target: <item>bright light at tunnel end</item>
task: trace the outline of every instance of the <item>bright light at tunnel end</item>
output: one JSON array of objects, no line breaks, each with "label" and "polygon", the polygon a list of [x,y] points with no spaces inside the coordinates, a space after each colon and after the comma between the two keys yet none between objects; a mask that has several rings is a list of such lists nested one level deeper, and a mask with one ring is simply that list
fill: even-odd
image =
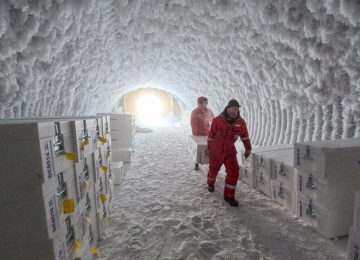
[{"label": "bright light at tunnel end", "polygon": [[141,96],[140,96],[137,102],[137,112],[136,116],[139,123],[144,125],[145,126],[160,126],[164,125],[164,123],[162,119],[163,111],[163,103],[161,99],[155,95],[151,94],[146,94]]}]

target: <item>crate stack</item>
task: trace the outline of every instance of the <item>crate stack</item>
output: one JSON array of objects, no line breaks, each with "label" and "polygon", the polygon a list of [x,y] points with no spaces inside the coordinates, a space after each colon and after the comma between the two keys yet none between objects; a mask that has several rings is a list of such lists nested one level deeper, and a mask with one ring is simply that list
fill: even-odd
[{"label": "crate stack", "polygon": [[[264,155],[271,155],[277,153],[278,151],[282,152],[284,150],[290,151],[291,145],[285,144],[269,146],[259,147],[254,147],[248,159],[244,159],[244,149],[238,146],[243,144],[236,143],[239,151],[237,155],[240,168],[240,174],[239,178],[245,183],[252,187],[256,189],[257,185],[256,181],[260,179],[255,176],[260,175],[259,172],[264,172],[265,169],[260,168],[266,168],[266,176],[271,176],[270,169],[267,165],[263,164],[264,163]],[[267,157],[265,160],[270,162]]]},{"label": "crate stack", "polygon": [[296,189],[297,187],[296,214],[298,217],[314,227],[327,238],[334,238],[349,234],[349,229],[353,222],[355,191],[360,189],[360,165],[359,161],[360,147],[360,139],[343,139],[345,140],[322,141],[295,143],[294,160],[294,166],[296,169]]},{"label": "crate stack", "polygon": [[[135,124],[135,115],[130,114],[109,113],[110,119],[110,129],[112,140],[112,160],[115,162],[131,162],[132,156],[134,149],[135,141],[134,143],[135,129],[136,131]],[[102,114],[98,114],[99,116],[104,115]]]},{"label": "crate stack", "polygon": [[288,157],[291,153],[293,149],[292,148],[284,149],[278,149],[277,150],[275,146],[272,150],[268,150],[255,153],[254,158],[255,182],[255,188],[270,198],[272,198],[271,187],[271,183],[273,175],[272,170],[274,161],[282,162],[283,159]]},{"label": "crate stack", "polygon": [[293,165],[293,155],[294,149],[292,148],[287,150],[287,153],[280,157],[272,159],[271,166],[271,184],[270,182],[271,190],[271,198],[276,202],[286,208],[291,213],[295,214],[296,187],[295,186],[295,171]]},{"label": "crate stack", "polygon": [[0,240],[0,259],[91,259],[96,250],[97,241],[102,237],[104,225],[99,227],[99,216],[102,221],[108,217],[108,208],[105,216],[96,210],[102,204],[109,207],[107,201],[111,200],[111,187],[106,179],[110,180],[108,172],[111,167],[110,160],[104,159],[102,166],[103,173],[98,172],[99,176],[104,175],[104,186],[103,193],[96,191],[96,175],[97,167],[94,154],[99,150],[104,150],[107,140],[103,134],[103,121],[107,117],[64,118],[44,118],[0,121],[0,187],[3,193],[0,200],[5,213],[0,216],[2,238]]},{"label": "crate stack", "polygon": [[360,258],[360,191],[357,191],[355,195],[354,216],[353,225],[350,229],[349,235],[348,252],[348,259],[351,260],[359,260]]},{"label": "crate stack", "polygon": [[254,148],[249,158],[245,159],[242,151],[239,156],[238,154],[240,166],[240,178],[243,182],[256,189],[288,209],[293,213],[293,202],[294,192],[292,159],[293,147],[292,145],[275,145],[266,147]]},{"label": "crate stack", "polygon": [[110,170],[113,177],[112,185],[117,185],[121,184],[121,178],[124,174],[124,163],[131,162],[135,144],[134,139],[136,127],[135,126],[135,116],[130,114],[124,114],[114,113],[106,114],[98,113],[99,116],[107,115],[106,124],[107,129],[104,131],[110,134],[111,132],[111,141],[108,147],[112,148],[107,150],[108,154],[111,154],[112,166]]}]

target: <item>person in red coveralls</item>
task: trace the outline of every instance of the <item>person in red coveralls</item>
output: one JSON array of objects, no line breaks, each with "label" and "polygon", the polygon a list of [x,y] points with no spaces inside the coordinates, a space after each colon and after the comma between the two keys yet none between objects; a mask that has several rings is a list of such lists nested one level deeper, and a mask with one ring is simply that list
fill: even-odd
[{"label": "person in red coveralls", "polygon": [[[207,107],[208,101],[206,97],[202,96],[201,96],[197,98],[198,107],[192,111],[191,116],[191,124],[192,134],[196,136],[207,136],[210,126],[211,122],[214,117],[214,115],[211,109]],[[194,170],[199,170],[199,164],[195,162],[195,166]]]},{"label": "person in red coveralls", "polygon": [[239,175],[239,167],[236,155],[237,151],[234,144],[239,137],[243,143],[245,150],[244,157],[247,158],[251,153],[251,143],[248,134],[246,123],[240,115],[239,110],[240,106],[237,100],[231,99],[221,114],[213,119],[208,135],[208,140],[207,151],[209,158],[209,168],[207,180],[208,188],[208,192],[215,192],[215,187],[216,178],[223,163],[226,169],[226,175],[224,193],[224,200],[232,206],[237,207],[239,204],[235,197],[235,191]]}]

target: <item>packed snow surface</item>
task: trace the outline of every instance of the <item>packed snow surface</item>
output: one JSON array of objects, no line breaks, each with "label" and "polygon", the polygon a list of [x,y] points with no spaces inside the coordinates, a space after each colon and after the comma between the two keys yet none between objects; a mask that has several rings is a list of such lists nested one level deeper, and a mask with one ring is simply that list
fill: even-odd
[{"label": "packed snow surface", "polygon": [[236,197],[241,205],[237,208],[230,207],[223,199],[224,171],[219,174],[214,193],[207,192],[206,175],[207,166],[202,166],[200,171],[193,171],[194,165],[187,150],[187,141],[189,130],[183,127],[174,127],[170,128],[157,128],[151,133],[136,133],[136,149],[132,163],[126,165],[127,170],[122,177],[121,185],[115,186],[114,206],[109,221],[109,226],[106,232],[106,239],[99,243],[99,252],[97,260],[132,259],[150,260],[154,259],[169,260],[181,259],[224,260],[317,260],[321,259],[334,260],[346,259],[346,237],[335,241],[324,238],[313,229],[303,224],[294,216],[262,194],[239,182]]}]

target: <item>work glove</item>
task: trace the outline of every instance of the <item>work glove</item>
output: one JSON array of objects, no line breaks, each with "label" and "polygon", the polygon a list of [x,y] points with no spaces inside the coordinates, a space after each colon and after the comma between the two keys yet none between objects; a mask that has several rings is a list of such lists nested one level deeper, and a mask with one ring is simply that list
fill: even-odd
[{"label": "work glove", "polygon": [[245,150],[244,155],[245,159],[247,159],[250,155],[251,154],[251,150]]}]

